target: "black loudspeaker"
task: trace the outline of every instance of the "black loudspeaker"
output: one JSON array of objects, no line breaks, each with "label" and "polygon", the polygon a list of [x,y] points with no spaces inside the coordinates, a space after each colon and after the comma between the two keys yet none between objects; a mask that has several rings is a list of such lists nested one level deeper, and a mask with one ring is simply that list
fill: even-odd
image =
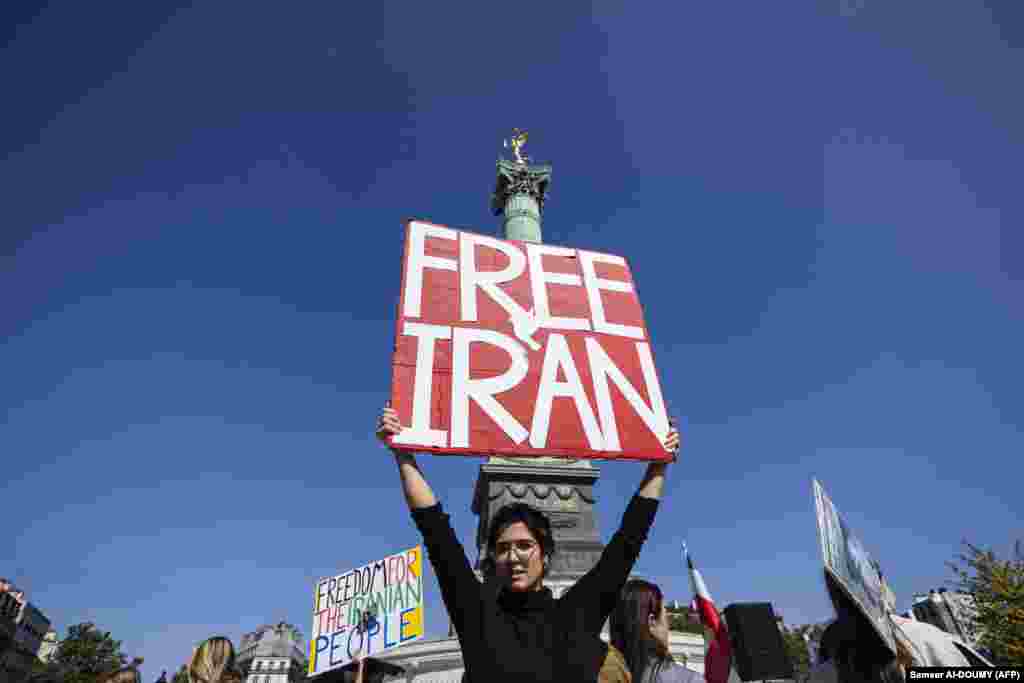
[{"label": "black loudspeaker", "polygon": [[729,631],[732,648],[732,661],[741,680],[745,681],[792,678],[794,674],[792,665],[786,652],[784,642],[772,608],[771,603],[739,603],[725,607],[724,614]]}]

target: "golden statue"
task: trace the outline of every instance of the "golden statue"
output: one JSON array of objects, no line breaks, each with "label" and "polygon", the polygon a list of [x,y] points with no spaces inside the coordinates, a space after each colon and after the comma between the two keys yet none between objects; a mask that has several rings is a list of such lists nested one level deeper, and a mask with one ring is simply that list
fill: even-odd
[{"label": "golden statue", "polygon": [[521,148],[526,144],[528,137],[527,131],[513,128],[513,137],[505,142],[505,147],[512,147],[514,157],[516,162],[520,164],[526,164],[529,159],[521,154]]}]

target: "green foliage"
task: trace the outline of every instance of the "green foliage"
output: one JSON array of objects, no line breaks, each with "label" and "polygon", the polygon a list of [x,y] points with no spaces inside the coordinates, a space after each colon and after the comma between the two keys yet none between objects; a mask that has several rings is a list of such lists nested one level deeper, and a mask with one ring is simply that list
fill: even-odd
[{"label": "green foliage", "polygon": [[190,683],[188,677],[186,667],[183,665],[173,676],[170,683]]},{"label": "green foliage", "polygon": [[691,621],[682,615],[670,615],[669,620],[669,627],[671,631],[697,634],[703,636],[704,631],[702,625]]},{"label": "green foliage", "polygon": [[803,638],[801,630],[788,628],[783,625],[782,630],[783,641],[787,655],[793,667],[795,681],[803,681],[807,679],[811,664],[806,643]]},{"label": "green foliage", "polygon": [[977,625],[978,645],[992,653],[996,664],[1011,666],[1024,666],[1024,551],[1019,540],[1015,545],[1013,559],[1001,560],[990,550],[984,550],[964,541],[966,551],[948,564],[956,576],[955,587],[973,597],[977,614]]},{"label": "green foliage", "polygon": [[69,627],[66,638],[62,640],[50,662],[34,667],[29,679],[30,683],[95,683],[100,675],[114,671],[124,666],[127,658],[121,651],[121,642],[112,639],[109,632],[100,632],[92,623],[83,623]]},{"label": "green foliage", "polygon": [[689,616],[690,613],[688,607],[681,607],[677,609],[666,607],[666,611],[669,617],[669,629],[676,632],[691,633],[703,636],[704,634],[703,628],[699,621],[699,619],[695,621]]},{"label": "green foliage", "polygon": [[805,633],[812,642],[820,642],[821,636],[824,631],[824,624],[808,624],[790,628],[780,622],[782,636],[786,652],[794,668],[794,681],[801,682],[808,680],[810,669],[814,663],[810,661],[810,655],[807,642],[804,637]]}]

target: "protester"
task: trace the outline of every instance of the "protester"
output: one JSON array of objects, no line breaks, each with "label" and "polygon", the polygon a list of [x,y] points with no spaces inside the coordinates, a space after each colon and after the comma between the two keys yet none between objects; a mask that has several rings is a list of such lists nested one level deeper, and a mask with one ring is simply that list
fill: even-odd
[{"label": "protester", "polygon": [[672,660],[669,649],[669,620],[661,589],[655,584],[640,580],[630,580],[625,584],[616,607],[611,614],[610,629],[611,642],[624,656],[635,683],[697,683],[703,680],[701,675]]},{"label": "protester", "polygon": [[624,657],[619,649],[609,643],[607,651],[598,675],[598,683],[633,683],[633,678]]},{"label": "protester", "polygon": [[[628,504],[620,527],[604,550],[597,564],[558,600],[542,583],[555,549],[550,523],[543,514],[522,503],[502,508],[491,522],[485,565],[487,581],[479,583],[451,524],[412,456],[392,449],[399,469],[404,495],[422,536],[441,588],[442,597],[461,644],[467,679],[477,682],[526,681],[596,681],[609,649],[598,637],[638,556],[654,518],[663,487],[666,463],[650,463],[636,494]],[[382,442],[403,430],[395,410],[385,408],[376,431]],[[674,454],[679,446],[679,434],[672,428],[662,445]]]},{"label": "protester", "polygon": [[822,662],[811,671],[810,682],[817,683],[901,683],[905,680],[905,669],[914,663],[908,652],[897,642],[897,653],[893,652],[878,633],[868,618],[827,575],[826,584],[838,618],[823,631],[820,648]]},{"label": "protester", "polygon": [[983,656],[965,643],[945,631],[927,623],[901,617],[897,615],[890,615],[896,640],[896,645],[907,652],[907,658],[911,660],[911,665],[920,666],[963,667],[970,666],[993,666]]},{"label": "protester", "polygon": [[342,667],[330,670],[316,676],[316,683],[380,683],[387,678],[393,678],[401,676],[406,672],[404,668],[376,658],[359,655],[349,664]]},{"label": "protester", "polygon": [[[946,632],[932,625],[893,614],[889,615],[895,638],[896,654],[883,646],[880,639],[863,616],[858,614],[854,619],[839,620],[827,627],[822,636],[820,648],[822,660],[812,670],[809,680],[815,683],[844,683],[848,681],[904,681],[909,667],[992,667],[991,663],[975,650]],[[879,672],[874,678],[863,678],[861,672],[866,668]]]},{"label": "protester", "polygon": [[188,676],[190,683],[240,683],[241,677],[235,667],[235,653],[234,648],[230,640],[221,636],[216,636],[206,640],[196,648],[187,668]]}]

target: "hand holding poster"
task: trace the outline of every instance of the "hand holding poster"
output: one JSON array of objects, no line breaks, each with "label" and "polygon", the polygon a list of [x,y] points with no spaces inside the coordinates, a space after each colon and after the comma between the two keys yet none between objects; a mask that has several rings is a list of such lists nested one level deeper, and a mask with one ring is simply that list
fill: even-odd
[{"label": "hand holding poster", "polygon": [[339,575],[322,579],[315,584],[312,636],[310,643],[309,675],[313,676],[347,665],[359,656],[366,657],[377,654],[424,637],[423,576],[422,548],[418,546]]},{"label": "hand holding poster", "polygon": [[819,482],[815,479],[813,483],[820,543],[827,577],[843,592],[872,624],[879,635],[891,650],[895,652],[895,641],[884,600],[882,583],[877,564],[866,550],[862,542],[849,528]]},{"label": "hand holding poster", "polygon": [[671,460],[662,443],[670,427],[642,312],[629,267],[622,257],[548,245],[501,240],[412,220],[408,225],[393,367],[392,404],[406,429],[391,440],[394,448],[447,453],[618,459]]}]

